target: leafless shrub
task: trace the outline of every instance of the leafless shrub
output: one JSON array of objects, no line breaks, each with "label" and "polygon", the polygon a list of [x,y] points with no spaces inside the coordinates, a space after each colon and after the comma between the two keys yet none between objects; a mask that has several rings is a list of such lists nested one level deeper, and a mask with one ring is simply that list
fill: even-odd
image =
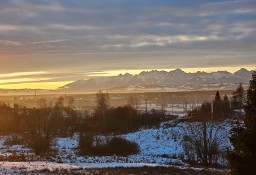
[{"label": "leafless shrub", "polygon": [[186,156],[187,160],[191,162],[192,163],[197,163],[202,164],[207,166],[210,165],[217,165],[218,163],[219,158],[222,157],[223,152],[220,147],[220,144],[222,140],[222,137],[220,137],[221,132],[221,125],[216,121],[203,121],[199,122],[194,122],[188,123],[186,130],[186,134],[183,139],[183,146]]}]

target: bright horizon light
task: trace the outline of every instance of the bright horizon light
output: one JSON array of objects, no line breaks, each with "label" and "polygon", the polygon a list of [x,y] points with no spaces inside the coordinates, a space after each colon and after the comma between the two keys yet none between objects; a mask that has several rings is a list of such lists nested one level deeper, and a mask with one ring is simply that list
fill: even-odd
[{"label": "bright horizon light", "polygon": [[[48,72],[42,71],[38,71],[40,72],[17,72],[6,74],[0,74],[0,78],[4,78],[5,79],[0,79],[0,89],[49,89],[53,90],[80,79],[79,77],[75,78],[75,80],[73,81],[53,81],[52,78],[46,76],[51,74]],[[86,74],[86,79],[101,77],[103,77],[116,76],[120,74],[124,74],[128,73],[134,75],[141,73],[143,71],[150,71],[154,70],[161,71],[171,71],[176,69],[121,69],[119,70],[112,70],[97,72],[92,72],[88,74]],[[244,65],[246,66],[236,67],[223,67],[189,68],[180,68],[187,73],[194,73],[198,71],[203,71],[208,73],[212,72],[221,71],[227,71],[233,73],[237,71],[242,68],[246,68],[248,70],[255,70],[255,66],[251,65]],[[36,77],[40,75],[42,75],[45,77]],[[34,77],[29,77],[29,76],[33,76]]]},{"label": "bright horizon light", "polygon": [[27,83],[12,84],[4,85],[0,85],[0,89],[42,89],[55,90],[60,87],[72,82],[73,81],[65,81],[61,82],[43,82]]}]

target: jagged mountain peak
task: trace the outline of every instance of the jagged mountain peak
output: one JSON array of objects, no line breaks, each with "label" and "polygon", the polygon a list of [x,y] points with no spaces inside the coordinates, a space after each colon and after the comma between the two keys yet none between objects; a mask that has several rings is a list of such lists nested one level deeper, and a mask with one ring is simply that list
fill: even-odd
[{"label": "jagged mountain peak", "polygon": [[235,72],[234,75],[238,77],[244,78],[244,77],[248,78],[252,77],[251,76],[252,71],[250,71],[244,68],[241,68],[241,69]]},{"label": "jagged mountain peak", "polygon": [[196,74],[207,74],[207,72],[203,71],[197,71]]},{"label": "jagged mountain peak", "polygon": [[185,72],[181,69],[179,68],[175,68],[177,69],[171,71],[169,72],[182,73],[187,73]]},{"label": "jagged mountain peak", "polygon": [[217,73],[230,74],[232,74],[230,72],[226,71],[217,71]]},{"label": "jagged mountain peak", "polygon": [[116,76],[110,77],[106,77],[94,78],[86,80],[80,80],[66,85],[61,88],[62,90],[77,91],[92,91],[117,89],[121,86],[123,90],[126,87],[139,87],[145,90],[150,87],[150,88],[154,87],[156,89],[173,89],[175,88],[180,89],[186,87],[190,90],[194,88],[198,89],[202,88],[202,89],[214,87],[218,87],[224,85],[230,88],[236,89],[235,85],[238,83],[242,83],[247,84],[249,81],[251,76],[249,71],[245,69],[241,69],[233,74],[229,72],[225,71],[218,71],[210,73],[202,72],[199,71],[195,73],[187,73],[179,68],[168,72],[166,71],[151,70],[153,71],[143,71],[137,75],[133,75],[128,73],[124,74],[120,74]]},{"label": "jagged mountain peak", "polygon": [[251,72],[247,70],[248,69],[242,68],[241,69],[235,72],[234,74],[238,74]]},{"label": "jagged mountain peak", "polygon": [[249,71],[245,68],[241,68],[241,69],[236,72],[242,71],[246,71],[247,72]]},{"label": "jagged mountain peak", "polygon": [[119,74],[118,77],[129,77],[133,76],[133,75],[129,73],[124,73],[126,74]]}]

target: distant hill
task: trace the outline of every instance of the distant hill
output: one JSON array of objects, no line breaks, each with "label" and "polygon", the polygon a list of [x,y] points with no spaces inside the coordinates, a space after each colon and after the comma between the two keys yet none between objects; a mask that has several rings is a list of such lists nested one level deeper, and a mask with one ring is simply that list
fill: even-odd
[{"label": "distant hill", "polygon": [[87,80],[79,80],[59,88],[60,91],[67,92],[94,92],[100,90],[104,90],[116,92],[125,91],[131,92],[132,91],[171,91],[194,90],[199,90],[222,89],[235,89],[239,83],[248,84],[251,77],[251,71],[242,68],[233,74],[229,72],[225,71],[220,71],[209,73],[199,71],[195,73],[187,73],[180,69],[177,69],[169,72],[165,71],[158,71],[154,70],[147,72],[144,71],[137,75],[125,74],[121,74],[117,76],[107,77],[92,78]]}]

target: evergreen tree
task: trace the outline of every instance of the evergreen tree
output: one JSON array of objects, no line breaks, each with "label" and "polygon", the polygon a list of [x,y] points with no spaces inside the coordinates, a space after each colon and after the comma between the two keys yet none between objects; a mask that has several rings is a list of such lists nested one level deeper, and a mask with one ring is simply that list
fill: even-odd
[{"label": "evergreen tree", "polygon": [[215,102],[220,102],[221,100],[220,94],[218,90],[215,95]]},{"label": "evergreen tree", "polygon": [[218,119],[222,117],[222,111],[223,113],[222,109],[222,105],[221,101],[222,103],[221,97],[219,91],[217,91],[215,95],[215,98],[213,102],[213,115],[214,119]]},{"label": "evergreen tree", "polygon": [[224,102],[229,102],[229,100],[226,94],[225,94],[224,98]]},{"label": "evergreen tree", "polygon": [[230,116],[230,103],[228,98],[226,94],[225,95],[223,101],[223,105],[222,105],[224,116],[225,118],[229,118]]},{"label": "evergreen tree", "polygon": [[242,126],[238,124],[237,127],[233,128],[231,131],[231,135],[230,140],[233,145],[233,150],[228,152],[228,159],[232,172],[232,174],[236,175],[240,175],[244,174],[249,175],[255,175],[256,173],[256,74],[255,70],[252,74],[252,78],[250,82],[249,88],[247,92],[247,96],[246,101],[244,106],[245,112],[245,118],[244,125]]},{"label": "evergreen tree", "polygon": [[245,93],[244,89],[242,85],[242,83],[240,83],[236,90],[236,91],[233,92],[233,106],[236,108],[241,109],[243,106],[243,104],[245,100]]}]

